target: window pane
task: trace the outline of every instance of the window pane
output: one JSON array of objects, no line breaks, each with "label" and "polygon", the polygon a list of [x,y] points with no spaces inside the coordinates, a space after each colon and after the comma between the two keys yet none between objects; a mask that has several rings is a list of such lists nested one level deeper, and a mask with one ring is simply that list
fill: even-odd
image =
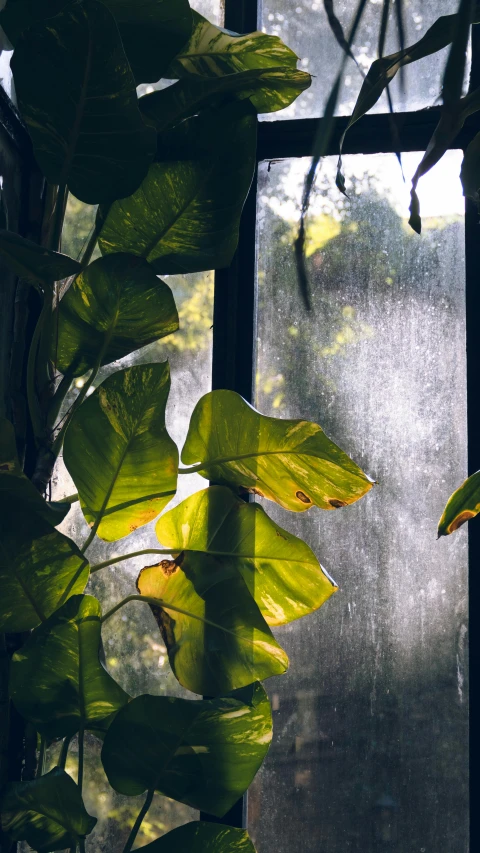
[{"label": "window pane", "polygon": [[[268,119],[314,117],[322,115],[342,58],[342,51],[331,32],[324,9],[323,0],[264,0],[261,24],[265,31],[279,36],[301,57],[300,67],[314,75],[312,86],[292,106],[278,114],[269,114]],[[401,85],[399,74],[390,87],[395,111],[419,109],[433,104],[440,95],[442,70],[447,54],[445,50],[405,68],[405,87]],[[457,11],[458,0],[445,0],[440,4],[435,0],[403,0],[405,45],[417,42],[437,18]],[[353,46],[353,52],[361,68],[366,72],[372,61],[376,58],[382,6],[381,0],[371,0],[367,4]],[[351,113],[362,82],[361,73],[350,60],[337,107],[338,115],[347,115]],[[337,0],[334,4],[335,11],[347,36],[359,0]],[[396,26],[396,3],[392,2],[384,54],[392,53],[399,49],[398,32]],[[373,111],[388,112],[388,102],[384,94]]]},{"label": "window pane", "polygon": [[[136,364],[169,360],[172,377],[171,391],[167,411],[167,429],[180,448],[187,433],[190,415],[197,400],[211,388],[211,331],[213,312],[213,272],[164,277],[173,291],[179,313],[181,329],[174,334],[102,369],[96,385],[114,371]],[[107,668],[115,679],[133,696],[145,693],[195,698],[192,694],[182,689],[172,674],[161,635],[150,609],[145,604],[129,603],[104,624],[102,634]],[[87,735],[84,797],[88,811],[99,819],[89,843],[97,853],[121,853],[131,828],[145,797],[130,798],[117,795],[108,784],[100,762],[101,742]],[[126,596],[136,592],[135,581],[140,569],[158,559],[154,555],[136,559],[128,564],[120,563],[92,575],[87,591],[98,597],[105,611]],[[197,817],[193,809],[157,795],[139,834],[137,844],[142,846],[173,828]],[[70,198],[62,250],[77,257],[89,235],[96,210]],[[125,553],[159,546],[153,523],[139,529],[127,539],[110,545],[97,540],[88,552],[92,563]],[[77,502],[60,528],[79,543],[86,540],[88,529]],[[53,495],[56,500],[75,491],[75,487],[60,458],[55,474]],[[204,486],[205,480],[195,475],[179,478],[178,492],[170,507]],[[67,768],[76,777],[76,743],[72,743]],[[51,748],[49,757],[52,767],[57,757]],[[70,406],[78,391],[78,387],[65,403]]]},{"label": "window pane", "polygon": [[260,167],[259,236],[259,338],[256,407],[265,414],[315,420],[379,483],[365,498],[351,507],[327,514],[316,509],[293,515],[266,501],[263,506],[276,521],[307,541],[341,588],[318,613],[276,631],[291,660],[288,675],[267,681],[274,711],[274,744],[249,796],[250,828],[261,853],[335,853],[376,851],[457,853],[468,849],[466,656],[467,530],[436,542],[436,526],[447,498],[466,476],[466,386],[463,203],[458,178],[462,152],[450,152],[421,188],[425,230],[420,238],[407,228],[408,180],[422,155],[404,155],[405,186],[393,155],[345,157],[345,169],[350,178],[349,200],[339,196],[334,186],[335,159],[327,160],[310,218],[309,264],[313,309],[307,314],[299,297],[292,249],[303,179],[309,164],[306,160]]}]

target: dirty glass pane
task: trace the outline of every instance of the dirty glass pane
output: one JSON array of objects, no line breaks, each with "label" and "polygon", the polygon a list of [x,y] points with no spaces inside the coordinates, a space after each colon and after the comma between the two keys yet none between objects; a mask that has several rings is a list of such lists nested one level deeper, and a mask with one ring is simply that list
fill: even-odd
[{"label": "dirty glass pane", "polygon": [[[197,400],[211,388],[211,331],[213,311],[213,272],[192,275],[164,277],[173,291],[179,313],[181,329],[173,335],[106,367],[99,374],[95,386],[114,371],[136,364],[169,360],[172,378],[171,392],[167,409],[167,429],[181,449],[188,427],[190,414]],[[135,602],[124,607],[105,623],[102,633],[107,668],[115,679],[133,696],[145,693],[196,698],[182,689],[171,672],[165,647],[153,616],[147,605]],[[132,798],[118,796],[109,786],[100,762],[101,742],[87,735],[84,797],[87,809],[99,819],[89,843],[97,853],[121,853],[130,830],[144,800],[144,796]],[[105,611],[126,596],[136,592],[135,581],[140,569],[158,559],[154,555],[136,559],[128,565],[120,563],[92,575],[87,591],[99,598]],[[143,846],[176,826],[196,818],[196,813],[188,807],[157,795],[137,839],[138,846]],[[62,249],[76,258],[80,254],[92,227],[95,210],[70,197]],[[127,539],[108,545],[99,541],[90,548],[88,553],[92,564],[125,553],[159,546],[153,523],[138,530]],[[86,540],[88,529],[77,502],[60,528],[79,543]],[[57,499],[76,491],[61,458],[56,467],[53,485],[53,497]],[[206,484],[198,475],[179,477],[178,492],[170,507]],[[77,762],[77,744],[73,741],[66,768],[75,778]],[[67,407],[72,403],[84,380],[80,378],[66,402]],[[55,749],[50,749],[49,760],[53,767],[57,757]]]},{"label": "dirty glass pane", "polygon": [[404,155],[405,186],[393,155],[345,157],[350,199],[341,198],[334,187],[334,162],[327,160],[312,207],[307,262],[312,286],[312,312],[306,313],[298,293],[292,248],[303,178],[309,161],[291,161],[259,168],[259,336],[256,405],[264,414],[316,420],[379,484],[354,506],[328,513],[315,509],[293,515],[268,502],[263,503],[272,518],[308,542],[341,588],[319,612],[274,632],[290,655],[290,672],[267,682],[274,712],[274,744],[249,794],[250,829],[261,853],[366,853],[372,851],[459,853],[468,849],[466,616],[467,530],[436,542],[436,526],[447,497],[467,476],[463,203],[458,178],[462,152],[450,152],[421,187],[424,229],[420,238],[407,228],[408,180],[422,155]]},{"label": "dirty glass pane", "polygon": [[[314,75],[312,86],[292,106],[278,114],[270,114],[267,119],[316,117],[322,115],[342,59],[342,51],[331,32],[322,0],[263,0],[263,11],[260,22],[264,31],[280,36],[300,57],[300,67]],[[433,104],[439,96],[441,88],[441,75],[447,53],[443,51],[405,68],[404,82],[399,75],[390,87],[395,111],[419,109]],[[458,0],[403,0],[405,44],[410,45],[418,41],[439,16],[457,12]],[[368,0],[362,20],[353,44],[353,52],[362,70],[366,72],[377,54],[380,23],[383,3],[379,0]],[[351,113],[362,82],[361,74],[352,61],[349,61],[336,112],[341,116]],[[335,0],[333,6],[347,36],[359,0]],[[399,49],[397,18],[397,0],[392,0],[384,56]],[[388,99],[383,95],[373,111],[388,112]]]}]

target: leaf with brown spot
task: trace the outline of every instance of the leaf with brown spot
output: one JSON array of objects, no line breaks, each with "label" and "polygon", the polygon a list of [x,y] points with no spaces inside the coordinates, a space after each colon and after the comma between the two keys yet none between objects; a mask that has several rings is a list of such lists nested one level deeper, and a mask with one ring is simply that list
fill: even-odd
[{"label": "leaf with brown spot", "polygon": [[480,470],[472,475],[452,494],[447,503],[438,526],[438,537],[450,535],[462,525],[477,515],[480,511]]},{"label": "leaf with brown spot", "polygon": [[[223,486],[213,486],[191,496],[161,517],[156,526],[157,536],[163,547],[171,548],[173,552],[186,552],[187,560],[194,551],[199,572],[204,565],[206,571],[217,562],[219,575],[225,566],[242,578],[268,624],[274,626],[288,623],[321,607],[338,588],[322,567],[307,544],[275,524],[258,504],[246,503]],[[165,592],[165,599],[173,602],[172,596]],[[219,621],[212,615],[213,621]]]},{"label": "leaf with brown spot", "polygon": [[187,437],[182,453],[182,461],[194,467],[202,476],[215,482],[262,495],[287,509],[298,512],[303,511],[314,505],[330,511],[338,505],[352,504],[372,488],[372,481],[324,432],[317,424],[302,420],[286,420],[263,416],[233,391],[217,390],[203,396],[193,412]]}]

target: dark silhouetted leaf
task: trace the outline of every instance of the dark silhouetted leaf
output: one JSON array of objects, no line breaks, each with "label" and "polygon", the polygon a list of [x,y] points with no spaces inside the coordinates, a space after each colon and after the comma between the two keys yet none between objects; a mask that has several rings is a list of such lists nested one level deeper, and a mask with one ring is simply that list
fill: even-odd
[{"label": "dark silhouetted leaf", "polygon": [[165,410],[170,387],[170,366],[166,363],[139,365],[116,373],[106,379],[75,413],[66,434],[64,446],[64,461],[78,491],[83,512],[90,525],[100,520],[98,535],[109,542],[123,537],[154,519],[175,494],[177,480],[178,452],[165,427]]},{"label": "dark silhouetted leaf", "polygon": [[173,296],[169,287],[157,277],[151,266],[142,258],[125,254],[113,254],[95,261],[75,280],[61,301],[58,316],[58,336],[52,336],[52,358],[61,372],[70,376],[81,376],[98,364],[108,364],[151,342],[170,334],[178,329],[178,317]]},{"label": "dark silhouetted leaf", "polygon": [[[180,683],[192,692],[214,696],[284,672],[288,666],[288,658],[273,636],[246,584],[237,569],[235,560],[188,552],[175,562],[166,560],[155,566],[146,567],[139,575],[137,586],[142,595],[172,603],[192,615],[169,611],[167,606],[151,606],[166,645],[172,670]],[[201,619],[207,619],[216,624],[205,624]]]},{"label": "dark silhouetted leaf", "polygon": [[169,797],[214,815],[222,817],[247,789],[266,755],[272,736],[271,710],[267,695],[259,683],[228,697],[205,701],[198,701],[147,695],[137,697],[118,714],[106,735],[102,753],[102,762],[111,785],[116,791],[130,796],[137,795],[148,789],[155,789]]},{"label": "dark silhouetted leaf", "polygon": [[448,536],[469,520],[477,516],[480,511],[480,471],[472,475],[452,494],[447,503],[438,526],[438,536]]},{"label": "dark silhouetted leaf", "polygon": [[53,282],[76,274],[81,271],[81,266],[78,262],[67,256],[44,248],[10,231],[0,230],[0,252],[6,262],[17,275],[35,285],[49,285]]},{"label": "dark silhouetted leaf", "polygon": [[97,599],[82,594],[72,597],[45,622],[35,629],[27,641],[12,657],[10,680],[10,695],[16,707],[25,719],[32,723],[37,731],[49,738],[59,738],[74,735],[82,727],[100,734],[105,731],[114,715],[130,698],[110,676],[98,660],[101,635],[101,608]]},{"label": "dark silhouetted leaf", "polygon": [[36,157],[47,179],[54,184],[66,184],[76,197],[87,203],[107,202],[128,195],[136,190],[146,174],[155,150],[155,132],[145,124],[138,109],[134,79],[123,49],[115,20],[104,4],[93,0],[84,0],[69,5],[56,16],[25,31],[19,39],[11,62],[19,105],[33,141]]},{"label": "dark silhouetted leaf", "polygon": [[48,773],[32,781],[11,783],[7,787],[2,801],[1,810],[2,827],[12,841],[26,841],[37,853],[47,853],[72,847],[91,832],[97,822],[95,817],[90,816],[85,809],[80,791],[70,775],[62,769],[56,767]]},{"label": "dark silhouetted leaf", "polygon": [[293,511],[303,511],[314,505],[330,510],[355,502],[371,489],[373,483],[354,462],[326,436],[321,427],[308,421],[279,419],[263,416],[237,394],[227,390],[218,390],[205,395],[197,404],[193,412],[187,437],[182,453],[182,462],[196,467],[203,476],[220,484],[237,486],[240,490],[253,492],[276,502]]},{"label": "dark silhouetted leaf", "polygon": [[101,232],[99,243],[103,254],[124,251],[145,257],[158,273],[184,273],[228,266],[237,247],[240,216],[251,182],[255,166],[256,118],[250,105],[233,103],[217,114],[192,120],[185,131],[198,141],[199,150],[209,152],[190,160],[171,161],[153,164],[140,189],[130,198],[115,202],[110,209]]},{"label": "dark silhouetted leaf", "polygon": [[275,524],[258,504],[245,503],[224,486],[213,486],[191,496],[161,517],[156,526],[157,537],[163,547],[172,549],[173,553],[195,551],[216,557],[220,564],[224,560],[240,574],[269,625],[285,624],[316,610],[336,591],[337,587],[323,569],[307,544]]}]

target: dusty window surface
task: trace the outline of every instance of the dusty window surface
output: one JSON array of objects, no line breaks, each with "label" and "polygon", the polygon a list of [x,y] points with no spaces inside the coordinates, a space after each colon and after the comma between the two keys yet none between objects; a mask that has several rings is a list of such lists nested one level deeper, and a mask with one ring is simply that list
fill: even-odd
[{"label": "dusty window surface", "polygon": [[[264,0],[260,26],[267,32],[279,36],[299,55],[301,69],[314,75],[311,88],[291,106],[278,115],[270,114],[267,119],[279,119],[316,117],[322,115],[342,59],[342,50],[333,37],[325,12],[323,0]],[[446,52],[442,51],[406,68],[402,80],[399,74],[390,86],[395,111],[415,110],[434,104],[439,98]],[[418,41],[439,16],[455,13],[458,7],[457,0],[403,0],[404,13],[403,24],[406,47]],[[366,73],[372,61],[378,57],[378,43],[382,6],[381,0],[370,0],[367,4],[353,44],[353,52],[362,70]],[[362,82],[361,72],[349,61],[338,101],[337,115],[346,115],[351,113]],[[359,0],[336,0],[333,7],[347,37]],[[396,11],[397,3],[391,3],[384,56],[399,50],[399,41]],[[373,110],[377,112],[388,112],[388,99],[384,94]]]},{"label": "dusty window surface", "polygon": [[249,794],[250,830],[261,853],[337,853],[394,850],[398,853],[457,853],[468,848],[467,653],[467,531],[436,541],[436,527],[447,497],[466,478],[466,387],[463,201],[458,177],[462,152],[452,151],[424,181],[421,190],[424,229],[421,238],[407,228],[409,180],[422,154],[404,154],[405,185],[394,155],[345,157],[349,201],[340,197],[334,186],[335,160],[326,160],[311,211],[307,254],[312,293],[312,311],[307,314],[299,298],[292,248],[307,160],[261,165],[259,180],[259,337],[256,405],[263,413],[283,417],[303,417],[317,422],[379,483],[361,502],[330,513],[313,510],[291,516],[270,502],[268,514],[308,542],[341,588],[318,613],[275,631],[290,657],[290,673],[266,682],[274,710],[274,744]]}]

